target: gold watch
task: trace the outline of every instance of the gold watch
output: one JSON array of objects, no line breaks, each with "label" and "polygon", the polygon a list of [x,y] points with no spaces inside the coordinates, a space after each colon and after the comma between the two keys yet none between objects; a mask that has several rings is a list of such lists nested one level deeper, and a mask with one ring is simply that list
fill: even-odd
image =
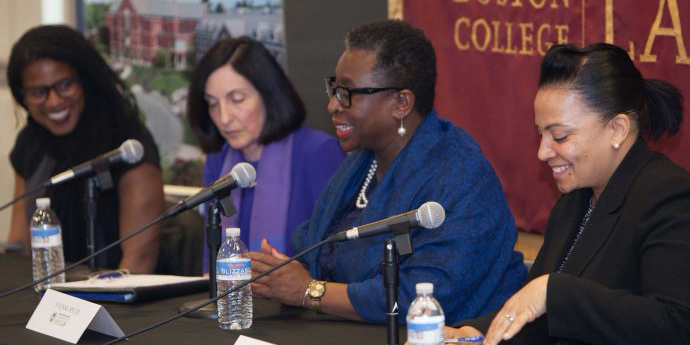
[{"label": "gold watch", "polygon": [[320,304],[322,298],[326,291],[326,281],[312,280],[309,284],[308,289],[308,293],[311,303],[311,309],[315,310],[317,313],[321,313],[321,309]]}]

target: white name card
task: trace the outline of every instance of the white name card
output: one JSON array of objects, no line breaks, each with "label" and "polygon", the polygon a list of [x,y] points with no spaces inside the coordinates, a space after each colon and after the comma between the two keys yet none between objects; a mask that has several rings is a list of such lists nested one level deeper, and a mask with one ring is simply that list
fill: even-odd
[{"label": "white name card", "polygon": [[256,339],[242,335],[241,334],[234,344],[235,345],[276,345],[274,344]]},{"label": "white name card", "polygon": [[68,295],[48,288],[25,328],[75,344],[87,329],[115,337],[125,336],[123,332],[104,308],[97,304]]}]

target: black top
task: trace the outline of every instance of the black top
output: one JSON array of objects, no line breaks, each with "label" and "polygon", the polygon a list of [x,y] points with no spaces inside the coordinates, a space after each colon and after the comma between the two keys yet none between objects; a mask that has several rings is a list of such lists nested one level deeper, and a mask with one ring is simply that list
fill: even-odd
[{"label": "black top", "polygon": [[[608,182],[587,224],[561,273],[549,275],[546,297],[546,314],[529,323],[512,339],[500,344],[606,344],[619,345],[674,344],[690,344],[690,174],[661,154],[650,151],[642,139],[638,139]],[[592,195],[592,190],[586,187],[561,196],[550,215],[543,245],[528,275],[528,281],[556,270],[577,233],[579,223],[586,211],[587,201]],[[470,325],[485,333],[495,313],[483,318],[464,321],[455,326]]]},{"label": "black top", "polygon": [[[121,162],[110,167],[113,184],[113,188],[99,192],[97,200],[96,235],[96,251],[119,238],[119,201],[117,186],[122,176],[128,171],[145,162],[159,167],[159,157],[156,145],[150,133],[136,117],[126,120],[120,119],[116,125],[107,118],[97,122],[96,116],[82,116],[75,130],[68,135],[59,137],[52,134],[29,117],[27,124],[20,132],[9,157],[16,173],[26,181],[25,190],[28,191],[40,185],[52,176],[118,147],[127,139],[135,139],[141,142],[144,148],[144,156],[136,166]],[[25,199],[26,216],[28,221],[35,210],[35,197],[51,197],[51,207],[56,213],[61,223],[65,260],[70,263],[86,257],[86,220],[84,212],[84,194],[87,179],[76,179],[58,185]],[[97,257],[97,266],[107,268],[116,268],[121,260],[121,249],[117,247]]]}]

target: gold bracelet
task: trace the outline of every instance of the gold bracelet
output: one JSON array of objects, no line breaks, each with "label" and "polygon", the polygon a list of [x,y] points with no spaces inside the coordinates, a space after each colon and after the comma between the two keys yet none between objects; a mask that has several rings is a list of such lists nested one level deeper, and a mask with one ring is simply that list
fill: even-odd
[{"label": "gold bracelet", "polygon": [[305,291],[302,303],[302,308],[307,308],[306,306],[306,302],[309,295],[309,284],[307,288]]}]

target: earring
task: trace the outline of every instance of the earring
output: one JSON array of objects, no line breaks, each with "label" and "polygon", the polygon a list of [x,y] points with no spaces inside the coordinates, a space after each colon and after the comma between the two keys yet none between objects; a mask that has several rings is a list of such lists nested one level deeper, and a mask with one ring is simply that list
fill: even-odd
[{"label": "earring", "polygon": [[618,143],[614,143],[613,146],[614,149],[617,150],[620,148],[620,144]]},{"label": "earring", "polygon": [[401,137],[402,137],[406,134],[406,130],[403,124],[403,120],[401,117],[400,122],[400,126],[397,131],[398,135]]}]

